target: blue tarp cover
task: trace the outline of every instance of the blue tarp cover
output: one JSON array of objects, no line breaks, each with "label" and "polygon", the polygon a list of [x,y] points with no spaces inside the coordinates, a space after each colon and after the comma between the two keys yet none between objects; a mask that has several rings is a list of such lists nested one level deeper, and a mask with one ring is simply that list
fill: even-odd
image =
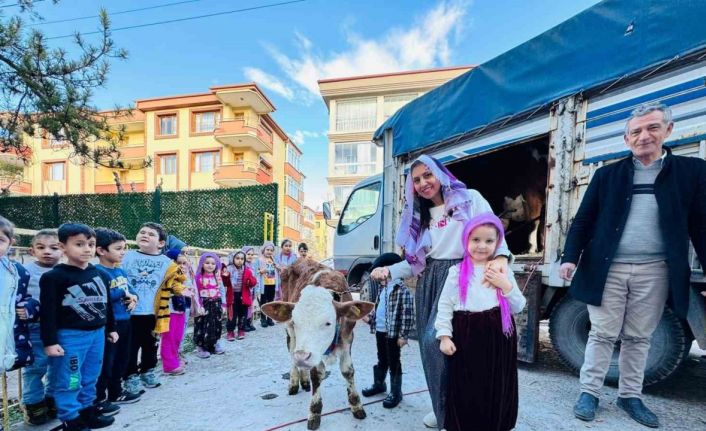
[{"label": "blue tarp cover", "polygon": [[605,0],[555,27],[433,90],[403,107],[378,128],[374,139],[381,139],[385,130],[393,129],[393,156],[405,154],[537,108],[562,98],[646,69],[673,58],[706,47],[706,0]]}]

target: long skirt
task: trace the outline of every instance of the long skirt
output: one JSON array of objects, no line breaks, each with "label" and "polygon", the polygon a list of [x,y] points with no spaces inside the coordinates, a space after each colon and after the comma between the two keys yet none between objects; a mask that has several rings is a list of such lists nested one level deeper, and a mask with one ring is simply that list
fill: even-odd
[{"label": "long skirt", "polygon": [[445,426],[447,431],[504,431],[514,429],[518,413],[517,340],[515,331],[511,336],[506,336],[502,330],[501,311],[497,307],[483,312],[455,311],[453,317],[453,341],[457,350],[449,359],[449,381],[447,397]]},{"label": "long skirt", "polygon": [[450,267],[460,262],[460,260],[441,260],[427,259],[426,267],[416,287],[415,298],[416,319],[422,363],[434,411],[439,429],[444,428],[445,408],[444,410],[447,390],[447,380],[448,362],[447,358],[440,350],[434,327],[437,314],[437,305]]},{"label": "long skirt", "polygon": [[216,342],[221,338],[222,332],[222,305],[220,298],[204,298],[202,300],[206,314],[195,318],[194,327],[194,341],[197,346],[211,353],[215,352]]}]

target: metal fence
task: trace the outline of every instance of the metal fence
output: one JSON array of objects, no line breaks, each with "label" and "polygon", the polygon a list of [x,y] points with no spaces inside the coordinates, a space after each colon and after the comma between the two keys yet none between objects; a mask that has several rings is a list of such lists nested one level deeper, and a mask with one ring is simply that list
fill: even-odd
[{"label": "metal fence", "polygon": [[[278,219],[277,213],[277,184],[209,190],[171,192],[156,191],[143,193],[95,194],[9,197],[0,198],[0,214],[13,222],[19,228],[36,229],[56,227],[65,222],[81,222],[93,227],[107,227],[121,232],[128,238],[134,238],[142,223],[151,221],[163,224],[167,232],[181,239],[190,246],[209,248],[233,248],[248,244],[261,244],[265,239],[277,241],[276,235]],[[20,245],[26,245],[28,238],[21,238]]]}]

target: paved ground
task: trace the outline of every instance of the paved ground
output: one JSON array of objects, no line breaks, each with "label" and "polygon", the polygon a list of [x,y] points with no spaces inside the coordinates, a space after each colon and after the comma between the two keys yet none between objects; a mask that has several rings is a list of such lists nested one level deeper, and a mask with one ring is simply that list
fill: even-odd
[{"label": "paved ground", "polygon": [[[225,343],[227,354],[200,361],[191,354],[187,374],[176,377],[164,377],[161,388],[149,389],[138,404],[124,406],[111,429],[129,429],[142,431],[219,430],[306,430],[306,422],[276,427],[306,417],[310,394],[303,391],[294,396],[287,395],[287,381],[281,376],[288,371],[289,361],[285,346],[283,328],[279,326],[266,329],[259,328],[242,341]],[[605,387],[597,421],[589,424],[574,419],[570,409],[577,395],[577,379],[561,365],[548,340],[544,327],[539,362],[532,365],[520,365],[520,410],[517,430],[646,430],[615,407],[616,389]],[[354,419],[348,410],[323,417],[320,430],[344,431],[349,430],[425,430],[420,419],[431,408],[422,373],[417,344],[412,342],[402,352],[404,374],[403,391],[409,393],[398,408],[386,411],[379,402],[366,406],[367,419],[361,421]],[[706,430],[706,359],[701,357],[705,352],[694,350],[689,361],[673,379],[648,389],[645,399],[660,416],[665,430]],[[371,384],[372,366],[375,360],[375,342],[366,325],[358,324],[353,351],[358,389]],[[336,366],[323,384],[324,413],[347,407],[344,382]],[[19,425],[12,429],[44,431],[52,427],[30,427]]]}]

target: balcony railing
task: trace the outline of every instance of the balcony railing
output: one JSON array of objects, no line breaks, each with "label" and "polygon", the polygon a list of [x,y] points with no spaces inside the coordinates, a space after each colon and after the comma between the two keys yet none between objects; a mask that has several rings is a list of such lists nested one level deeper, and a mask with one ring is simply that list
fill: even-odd
[{"label": "balcony railing", "polygon": [[223,119],[215,130],[214,133],[215,138],[224,144],[234,147],[251,147],[260,152],[272,152],[273,138],[272,133],[267,130],[261,125],[254,125],[248,124],[242,119]]},{"label": "balcony railing", "polygon": [[242,162],[224,163],[217,166],[213,174],[214,180],[218,183],[225,185],[237,185],[250,183],[253,184],[268,184],[272,182],[272,174],[261,168],[258,163]]}]

